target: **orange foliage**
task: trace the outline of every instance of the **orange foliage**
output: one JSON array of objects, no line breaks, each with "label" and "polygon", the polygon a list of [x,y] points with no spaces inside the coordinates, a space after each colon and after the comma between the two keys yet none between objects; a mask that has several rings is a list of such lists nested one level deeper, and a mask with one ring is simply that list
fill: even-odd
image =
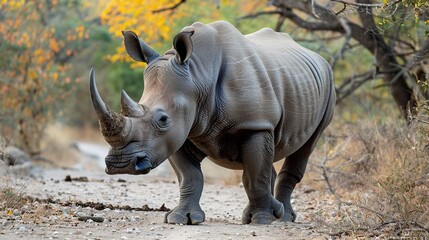
[{"label": "orange foliage", "polygon": [[[140,34],[144,34],[144,40],[154,47],[160,46],[160,42],[169,39],[172,33],[171,25],[177,20],[185,15],[185,9],[181,7],[176,9],[173,15],[171,11],[165,11],[160,13],[154,14],[152,12],[161,8],[175,4],[177,2],[170,0],[140,0],[132,1],[110,0],[101,15],[102,24],[109,26],[109,31],[117,37],[122,37],[121,31],[126,30],[132,30]],[[111,61],[125,61],[130,60],[126,54],[123,45],[117,49],[117,53],[108,57]]]},{"label": "orange foliage", "polygon": [[[70,67],[66,64],[62,65],[58,64],[60,56],[73,50],[69,45],[70,40],[57,38],[55,25],[50,23],[48,17],[58,8],[58,1],[49,1],[49,7],[47,1],[36,0],[30,1],[16,0],[0,1],[0,10],[5,20],[0,22],[0,49],[2,49],[2,59],[0,59],[0,107],[2,116],[1,120],[5,122],[1,124],[2,135],[14,138],[13,141],[31,153],[40,151],[40,138],[47,123],[54,114],[59,96],[63,95],[62,90],[69,85],[64,79],[65,73]],[[82,25],[69,33],[75,37],[70,41],[81,41],[85,36],[86,30]]]}]

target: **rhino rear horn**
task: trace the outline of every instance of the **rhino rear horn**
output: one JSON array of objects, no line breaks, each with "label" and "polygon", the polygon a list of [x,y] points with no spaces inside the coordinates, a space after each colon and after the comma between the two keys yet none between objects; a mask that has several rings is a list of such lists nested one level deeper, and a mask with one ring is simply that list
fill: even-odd
[{"label": "rhino rear horn", "polygon": [[123,90],[122,89],[121,98],[121,113],[126,116],[131,117],[141,117],[143,114],[143,110],[141,105],[140,105],[129,97],[129,95]]},{"label": "rhino rear horn", "polygon": [[149,63],[158,58],[160,55],[153,49],[138,37],[134,32],[130,31],[122,31],[122,33],[124,37],[124,42],[126,50],[130,57],[137,61]]},{"label": "rhino rear horn", "polygon": [[100,127],[101,131],[105,137],[117,136],[122,133],[124,128],[125,122],[125,118],[121,115],[114,112],[109,109],[100,96],[97,88],[95,80],[95,76],[93,68],[91,68],[90,73],[90,89],[91,99],[98,118],[99,119]]}]

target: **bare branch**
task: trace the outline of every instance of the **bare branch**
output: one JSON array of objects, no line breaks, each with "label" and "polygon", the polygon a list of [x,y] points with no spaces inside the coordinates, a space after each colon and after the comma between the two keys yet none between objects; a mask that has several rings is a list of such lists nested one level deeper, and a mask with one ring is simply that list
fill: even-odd
[{"label": "bare branch", "polygon": [[339,15],[346,10],[347,6],[344,2],[343,4],[343,8],[339,11],[336,13],[335,14],[335,15]]},{"label": "bare branch", "polygon": [[340,18],[339,21],[342,27],[344,28],[345,32],[345,40],[342,46],[336,55],[335,57],[334,55],[333,61],[331,65],[332,69],[334,69],[338,60],[343,57],[344,53],[346,50],[349,43],[351,39],[351,30],[347,22],[344,18]]},{"label": "bare branch", "polygon": [[346,78],[340,86],[340,87],[336,88],[338,98],[337,99],[337,104],[339,103],[355,91],[366,82],[373,79],[377,76],[378,73],[376,69],[374,69],[363,73]]},{"label": "bare branch", "polygon": [[306,21],[295,14],[292,10],[289,9],[284,12],[285,16],[293,22],[300,27],[301,27],[310,31],[320,31],[327,30],[329,31],[344,32],[344,30],[340,23],[337,21],[333,21],[327,22],[329,21],[323,22],[312,22]]},{"label": "bare branch", "polygon": [[410,113],[411,118],[410,120],[410,124],[415,121],[425,124],[429,124],[429,120],[424,120],[418,117],[414,116]]},{"label": "bare branch", "polygon": [[277,14],[281,15],[283,13],[280,11],[272,10],[274,11],[263,11],[251,14],[246,15],[238,18],[236,19],[237,21],[245,19],[255,18],[260,16],[263,15],[270,15]]},{"label": "bare branch", "polygon": [[156,10],[153,10],[152,13],[158,13],[166,11],[172,11],[179,7],[182,4],[186,2],[186,0],[180,0],[179,2],[170,7],[161,8]]},{"label": "bare branch", "polygon": [[429,39],[427,39],[420,50],[414,53],[413,57],[408,61],[407,65],[400,70],[390,82],[391,83],[389,84],[394,83],[404,75],[408,73],[412,68],[418,64],[425,58],[429,56]]},{"label": "bare branch", "polygon": [[304,12],[308,15],[313,17],[316,19],[324,21],[334,21],[336,20],[336,16],[334,12],[327,8],[318,4],[317,4],[315,0],[301,1],[303,0],[270,0],[270,4],[280,9],[291,10],[289,9],[294,9],[299,10]]},{"label": "bare branch", "polygon": [[383,3],[378,4],[366,3],[359,3],[351,2],[343,0],[330,0],[334,2],[342,3],[347,6],[348,5],[362,7],[382,7],[391,6],[396,4],[400,2],[402,2],[402,0],[396,0],[391,2],[387,4],[381,4]]}]

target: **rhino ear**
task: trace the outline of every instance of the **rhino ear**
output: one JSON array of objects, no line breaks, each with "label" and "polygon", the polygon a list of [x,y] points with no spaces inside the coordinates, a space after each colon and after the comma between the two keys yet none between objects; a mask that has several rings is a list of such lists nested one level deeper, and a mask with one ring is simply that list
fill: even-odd
[{"label": "rhino ear", "polygon": [[124,37],[124,42],[126,50],[130,57],[137,61],[149,63],[159,57],[159,54],[153,49],[139,38],[137,36],[134,32],[130,31],[122,31],[122,33]]},{"label": "rhino ear", "polygon": [[191,31],[181,32],[174,37],[173,45],[177,53],[177,57],[178,61],[180,64],[184,64],[191,56],[193,50],[193,46],[191,38],[194,32],[193,30]]}]

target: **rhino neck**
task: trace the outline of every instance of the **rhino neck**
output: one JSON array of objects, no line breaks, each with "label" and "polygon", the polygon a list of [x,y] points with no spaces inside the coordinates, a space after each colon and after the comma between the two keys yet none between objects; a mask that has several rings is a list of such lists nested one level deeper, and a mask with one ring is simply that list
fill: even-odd
[{"label": "rhino neck", "polygon": [[198,137],[202,136],[215,135],[219,129],[224,128],[223,124],[228,122],[226,111],[229,102],[227,85],[230,80],[235,78],[233,69],[236,68],[235,57],[231,51],[239,51],[244,47],[241,45],[247,42],[242,34],[233,26],[226,22],[221,21],[207,24],[196,23],[192,25],[195,27],[195,32],[192,38],[194,46],[192,55],[190,60],[190,70],[194,83],[197,94],[197,106],[195,120],[189,137]]},{"label": "rhino neck", "polygon": [[195,119],[190,134],[191,137],[200,135],[207,131],[210,124],[210,119],[212,119],[219,114],[218,113],[219,106],[220,101],[214,101],[213,97],[217,98],[213,94],[221,83],[224,70],[222,58],[223,60],[223,53],[219,51],[215,51],[215,54],[209,57],[202,55],[194,54],[190,62],[190,72],[192,77],[195,90],[196,110]]}]

